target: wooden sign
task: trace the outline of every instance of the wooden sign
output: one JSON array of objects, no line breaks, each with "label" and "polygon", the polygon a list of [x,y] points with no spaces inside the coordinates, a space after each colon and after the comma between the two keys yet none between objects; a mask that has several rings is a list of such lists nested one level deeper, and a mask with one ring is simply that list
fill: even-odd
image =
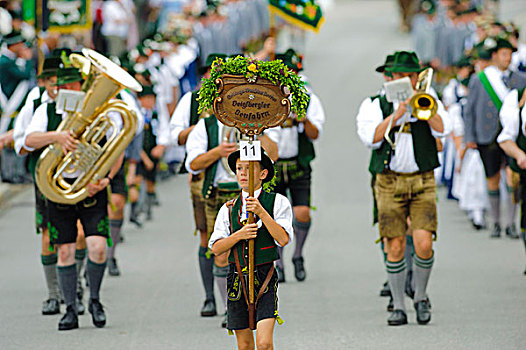
[{"label": "wooden sign", "polygon": [[288,94],[283,86],[278,86],[265,79],[259,78],[249,81],[245,77],[237,75],[224,75],[215,81],[218,86],[219,96],[215,98],[213,105],[214,112],[218,120],[224,124],[231,127],[236,127],[240,132],[249,136],[257,135],[262,133],[264,129],[279,126],[288,116],[290,112],[290,102],[288,98]]}]

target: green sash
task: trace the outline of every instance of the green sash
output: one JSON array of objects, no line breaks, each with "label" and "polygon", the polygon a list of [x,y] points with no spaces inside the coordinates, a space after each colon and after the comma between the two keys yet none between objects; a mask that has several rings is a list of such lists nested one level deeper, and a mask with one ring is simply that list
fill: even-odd
[{"label": "green sash", "polygon": [[484,71],[478,72],[478,76],[484,88],[498,111],[501,109],[503,102],[502,102],[493,88],[486,75]]}]

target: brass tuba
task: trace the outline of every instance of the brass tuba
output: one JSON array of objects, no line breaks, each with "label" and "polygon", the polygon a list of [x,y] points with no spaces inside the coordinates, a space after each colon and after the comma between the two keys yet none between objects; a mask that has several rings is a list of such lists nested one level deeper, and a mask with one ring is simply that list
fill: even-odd
[{"label": "brass tuba", "polygon": [[410,105],[412,109],[412,115],[420,120],[428,120],[436,114],[437,110],[437,101],[429,92],[431,86],[433,74],[433,68],[427,68],[418,75],[418,80],[415,87],[415,93],[412,97],[410,101]]},{"label": "brass tuba", "polygon": [[[73,54],[70,58],[74,66],[88,75],[81,89],[85,94],[79,108],[72,111],[66,111],[57,131],[69,130],[73,131],[79,141],[76,151],[65,153],[58,142],[48,146],[41,155],[37,163],[35,176],[38,187],[44,196],[54,202],[66,204],[74,204],[86,198],[88,193],[85,187],[88,183],[97,181],[105,177],[114,163],[132,140],[136,131],[137,117],[127,104],[120,100],[109,102],[123,89],[128,88],[135,91],[141,91],[142,87],[136,80],[119,66],[95,51],[86,48],[82,50],[84,56]],[[122,129],[118,133],[116,126],[108,116],[109,112],[118,112],[122,118]],[[66,181],[64,174],[78,174],[73,183]],[[104,140],[107,133],[113,130],[108,138]]]}]

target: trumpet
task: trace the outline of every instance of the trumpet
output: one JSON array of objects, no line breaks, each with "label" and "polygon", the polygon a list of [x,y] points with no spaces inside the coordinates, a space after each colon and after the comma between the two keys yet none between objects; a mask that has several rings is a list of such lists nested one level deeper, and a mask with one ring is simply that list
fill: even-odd
[{"label": "trumpet", "polygon": [[438,108],[436,99],[429,93],[431,85],[433,74],[433,68],[428,68],[421,72],[418,77],[418,80],[415,87],[415,93],[412,97],[410,101],[410,105],[412,110],[412,114],[416,119],[427,121],[436,114]]}]

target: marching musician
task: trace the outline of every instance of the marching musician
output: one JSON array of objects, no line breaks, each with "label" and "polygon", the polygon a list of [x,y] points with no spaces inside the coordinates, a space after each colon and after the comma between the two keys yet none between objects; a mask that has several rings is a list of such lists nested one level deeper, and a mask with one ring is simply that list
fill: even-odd
[{"label": "marching musician", "polygon": [[[106,265],[106,246],[109,235],[108,210],[108,195],[105,189],[120,167],[122,160],[122,156],[113,166],[108,176],[86,186],[90,196],[74,205],[61,204],[48,200],[48,225],[50,236],[50,243],[57,245],[58,255],[57,271],[58,277],[67,308],[66,313],[59,322],[58,330],[67,330],[78,328],[78,321],[76,301],[77,272],[75,261],[75,243],[77,236],[77,220],[81,222],[86,238],[88,249],[87,275],[89,280],[90,298],[88,310],[92,315],[93,324],[97,327],[104,327],[106,323],[106,316],[102,305],[99,300],[99,293]],[[56,101],[43,104],[37,108],[25,134],[25,147],[37,150],[58,142],[67,153],[75,150],[79,142],[71,130],[55,131],[62,121],[62,114],[56,110]],[[83,80],[79,70],[75,68],[60,68],[57,74],[57,87],[59,91],[62,89],[79,91]],[[71,174],[63,173],[67,181],[72,183],[79,174],[75,172]],[[115,120],[114,124],[118,126],[120,121]]]},{"label": "marching musician", "polygon": [[[315,158],[314,141],[320,137],[325,119],[325,114],[320,99],[308,86],[307,89],[310,99],[305,120],[298,121],[293,114],[281,126],[267,130],[265,134],[278,145],[279,158],[276,164],[278,181],[274,189],[276,193],[286,195],[290,191],[294,214],[293,226],[296,237],[296,243],[292,261],[294,265],[295,276],[298,281],[304,281],[306,277],[304,264],[303,249],[311,224],[310,208],[311,202],[311,161]],[[290,49],[282,54],[276,54],[276,59],[281,59],[286,66],[297,74],[303,70],[302,59],[294,50]],[[277,263],[277,269],[280,282],[285,282],[283,248],[280,246],[280,259]]]},{"label": "marching musician", "polygon": [[[426,289],[434,261],[434,255],[432,242],[437,230],[436,188],[433,170],[439,166],[436,138],[446,135],[450,132],[450,125],[447,113],[441,102],[436,99],[438,106],[436,114],[426,121],[417,119],[409,115],[408,110],[410,99],[389,103],[383,94],[357,116],[358,133],[363,143],[373,149],[369,170],[376,175],[374,190],[377,202],[380,237],[387,238],[387,255],[386,266],[388,274],[388,280],[394,303],[394,310],[388,319],[388,325],[407,325],[407,316],[405,311],[404,290],[406,285],[407,267],[404,256],[409,216],[411,224],[415,254],[414,258],[413,277],[415,284],[414,304],[419,324],[426,324],[432,319],[426,293]],[[394,80],[409,77],[414,89],[421,67],[417,56],[414,52],[400,51],[395,53],[392,66],[385,67],[385,71],[392,73]],[[387,130],[395,148],[383,138]],[[400,130],[403,118],[407,118],[407,124]],[[394,126],[391,130],[387,129],[391,121]]]},{"label": "marching musician", "polygon": [[[190,190],[196,228],[200,235],[200,242],[198,254],[198,259],[202,283],[205,291],[205,301],[200,312],[203,317],[215,316],[217,314],[214,294],[213,257],[207,253],[208,238],[207,223],[205,211],[205,200],[202,193],[203,189],[204,172],[194,173],[190,172]],[[205,117],[207,113],[199,114],[198,90],[184,94],[179,102],[171,118],[170,123],[171,140],[174,145],[181,146],[185,146],[188,154],[187,140],[190,133],[201,118]],[[212,64],[217,58],[225,59],[227,55],[215,53],[208,56],[204,67],[200,69],[200,73],[203,74],[203,78],[209,78]],[[185,165],[182,166],[186,170]]]}]

